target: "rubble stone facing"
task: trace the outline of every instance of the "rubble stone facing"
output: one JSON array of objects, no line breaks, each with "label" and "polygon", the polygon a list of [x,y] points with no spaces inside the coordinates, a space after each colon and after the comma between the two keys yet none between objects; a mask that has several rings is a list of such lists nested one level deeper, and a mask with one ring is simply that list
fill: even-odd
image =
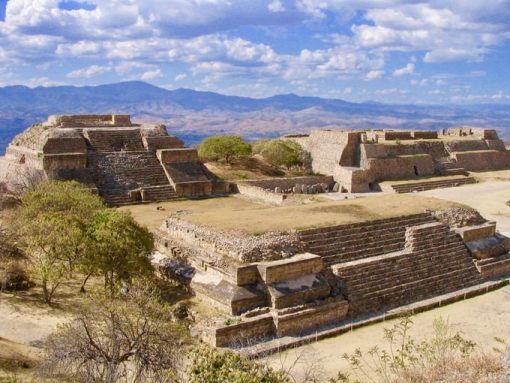
[{"label": "rubble stone facing", "polygon": [[237,232],[222,232],[203,226],[194,224],[181,219],[177,217],[169,217],[165,221],[160,229],[164,234],[189,242],[206,250],[220,254],[233,260],[244,263],[256,262],[286,258],[299,252],[303,246],[296,233],[271,232],[256,236]]}]

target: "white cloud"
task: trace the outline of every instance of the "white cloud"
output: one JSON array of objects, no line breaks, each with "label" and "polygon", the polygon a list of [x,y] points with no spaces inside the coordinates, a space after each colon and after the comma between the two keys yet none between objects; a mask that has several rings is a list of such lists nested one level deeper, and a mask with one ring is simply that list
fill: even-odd
[{"label": "white cloud", "polygon": [[273,0],[268,6],[268,10],[271,12],[284,12],[285,10],[283,3],[282,4],[281,0]]},{"label": "white cloud", "polygon": [[83,78],[88,79],[105,73],[111,71],[112,67],[108,66],[91,65],[91,66],[84,68],[72,71],[67,74],[66,77],[71,78]]},{"label": "white cloud", "polygon": [[181,73],[176,76],[175,77],[175,81],[181,81],[186,79],[187,78],[187,74],[183,73]]},{"label": "white cloud", "polygon": [[369,71],[365,76],[364,79],[368,81],[377,79],[381,78],[384,74],[385,72],[382,70],[371,70],[373,71]]},{"label": "white cloud", "polygon": [[397,69],[393,72],[393,76],[396,77],[404,76],[405,75],[409,75],[414,73],[415,65],[414,63],[408,63],[405,67]]},{"label": "white cloud", "polygon": [[160,69],[157,69],[153,70],[147,71],[142,74],[140,78],[143,80],[147,81],[148,80],[152,80],[161,77],[163,77],[163,75]]}]

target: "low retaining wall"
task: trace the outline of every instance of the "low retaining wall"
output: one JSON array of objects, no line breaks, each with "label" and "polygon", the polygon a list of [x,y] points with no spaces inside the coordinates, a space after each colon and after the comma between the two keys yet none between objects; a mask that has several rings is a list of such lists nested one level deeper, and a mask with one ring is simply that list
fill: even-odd
[{"label": "low retaining wall", "polygon": [[254,186],[272,191],[278,187],[284,190],[287,189],[291,189],[297,184],[309,185],[320,184],[324,183],[332,186],[334,182],[333,176],[305,176],[304,177],[278,178],[254,180],[243,181],[242,184],[252,186]]},{"label": "low retaining wall", "polygon": [[261,339],[273,335],[275,331],[273,318],[271,314],[267,314],[253,319],[249,319],[244,322],[239,323],[213,329],[209,342],[216,347],[240,346],[255,343],[257,339]]},{"label": "low retaining wall", "polygon": [[346,316],[348,311],[349,305],[347,301],[343,300],[339,302],[333,302],[292,313],[282,315],[278,315],[275,321],[278,336],[284,336],[290,334],[298,334],[315,327],[316,328],[320,328],[320,326],[342,321]]},{"label": "low retaining wall", "polygon": [[454,158],[456,158],[458,166],[471,171],[480,171],[493,170],[508,169],[510,166],[510,151],[502,151],[489,150],[485,151],[458,152],[452,153]]},{"label": "low retaining wall", "polygon": [[242,183],[237,184],[237,188],[240,194],[249,198],[273,205],[281,205],[287,196],[284,194],[278,194],[264,189],[258,186],[255,186]]}]

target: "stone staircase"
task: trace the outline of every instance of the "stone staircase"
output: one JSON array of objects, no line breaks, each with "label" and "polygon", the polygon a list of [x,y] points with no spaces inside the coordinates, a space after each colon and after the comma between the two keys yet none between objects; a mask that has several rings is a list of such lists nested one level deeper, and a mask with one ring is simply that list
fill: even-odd
[{"label": "stone staircase", "polygon": [[400,251],[338,264],[332,266],[333,273],[340,278],[343,290],[350,303],[349,314],[353,316],[389,309],[475,285],[482,282],[481,277],[475,266],[467,249],[459,236],[442,223],[436,222],[408,227],[405,234],[406,238],[405,249]]},{"label": "stone staircase", "polygon": [[145,150],[139,130],[139,129],[119,129],[110,129],[106,130],[98,129],[84,129],[83,132],[89,150],[96,152],[108,152],[131,151],[141,151]]},{"label": "stone staircase", "polygon": [[476,183],[476,180],[472,177],[462,177],[464,178],[446,179],[442,180],[426,181],[422,181],[414,182],[403,184],[395,184],[391,185],[395,192],[400,193],[408,193],[412,192],[428,190],[440,188],[444,188],[455,187],[463,185]]},{"label": "stone staircase", "polygon": [[[133,152],[94,152],[90,151],[88,156],[89,162],[89,167],[94,169],[96,174],[96,182],[100,195],[111,205],[118,205],[154,200],[163,200],[176,198],[175,190],[169,183],[168,179],[157,157],[152,153],[143,151]],[[145,195],[142,201],[142,195],[135,199],[130,191],[144,189]]]},{"label": "stone staircase", "polygon": [[441,161],[440,167],[440,171],[441,175],[448,176],[461,175],[466,176],[469,174],[468,172],[465,168],[459,167],[458,163],[450,159],[446,159],[446,160]]},{"label": "stone staircase", "polygon": [[324,263],[328,266],[341,262],[347,262],[379,255],[404,249],[406,227],[425,223],[434,222],[434,218],[429,214],[418,214],[405,216],[354,224],[307,230],[300,232],[300,239],[306,243],[308,252],[322,256]]}]

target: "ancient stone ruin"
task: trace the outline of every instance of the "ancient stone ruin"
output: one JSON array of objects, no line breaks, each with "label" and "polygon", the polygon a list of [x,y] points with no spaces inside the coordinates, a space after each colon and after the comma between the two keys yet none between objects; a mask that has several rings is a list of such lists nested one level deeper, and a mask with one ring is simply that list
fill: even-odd
[{"label": "ancient stone ruin", "polygon": [[197,327],[203,338],[215,346],[253,349],[254,345],[263,345],[261,349],[266,351],[346,331],[353,327],[398,315],[400,308],[415,304],[412,310],[422,310],[484,292],[503,283],[494,277],[510,273],[510,240],[496,232],[496,223],[486,221],[475,210],[464,208],[452,208],[444,210],[343,225],[276,233],[272,232],[255,236],[224,232],[189,222],[178,216],[172,216],[165,220],[157,234],[160,252],[170,257],[158,264],[165,275],[179,270],[199,298],[224,314]]},{"label": "ancient stone ruin", "polygon": [[0,162],[0,177],[12,182],[19,181],[20,175],[36,175],[41,178],[76,180],[82,182],[97,192],[111,205],[118,205],[151,201],[169,200],[175,198],[207,195],[226,192],[227,185],[216,178],[200,161],[196,149],[186,148],[181,140],[168,134],[164,125],[133,124],[128,115],[74,115],[70,116],[50,116],[46,122],[32,126],[14,138],[6,150],[6,156]]},{"label": "ancient stone ruin", "polygon": [[325,130],[314,130],[308,135],[290,135],[283,138],[298,142],[309,155],[311,168],[314,172],[332,176],[339,185],[341,190],[351,192],[366,192],[377,189],[377,184],[382,181],[437,176],[458,176],[460,177],[430,181],[423,181],[393,186],[396,192],[406,192],[441,187],[456,186],[474,182],[474,178],[466,177],[468,171],[480,171],[510,169],[510,151],[506,150],[504,143],[499,139],[496,130],[477,128],[450,128],[439,133],[435,131],[403,130],[369,130],[365,131]]}]

